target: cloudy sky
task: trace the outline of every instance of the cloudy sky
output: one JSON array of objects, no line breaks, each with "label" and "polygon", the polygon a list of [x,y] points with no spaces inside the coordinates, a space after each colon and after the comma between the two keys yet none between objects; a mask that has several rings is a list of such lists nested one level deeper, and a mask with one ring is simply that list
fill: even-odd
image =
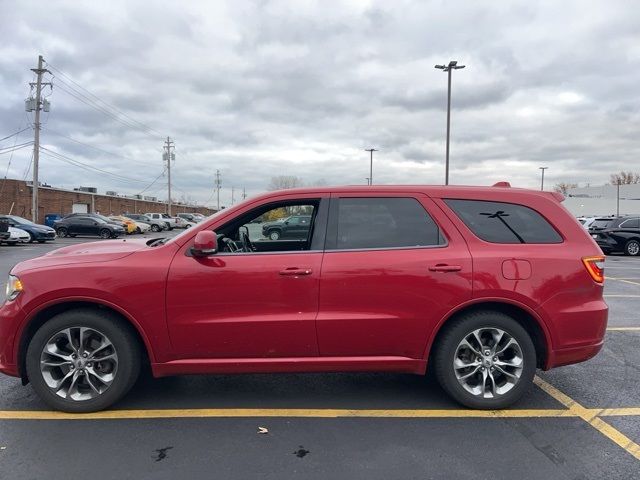
[{"label": "cloudy sky", "polygon": [[[420,1],[179,1],[37,2],[0,0],[0,139],[28,126],[34,117],[23,110],[38,55],[44,55],[54,91],[45,90],[52,110],[43,116],[40,180],[58,186],[92,185],[105,190],[166,196],[166,176],[151,184],[162,172],[162,142],[168,134],[176,144],[176,161],[171,174],[176,196],[211,204],[215,169],[222,171],[223,204],[230,203],[232,186],[251,195],[266,189],[272,175],[296,175],[309,184],[365,184],[369,166],[367,148],[374,147],[374,183],[443,183],[446,119],[446,75],[433,66],[454,59],[467,68],[454,72],[452,107],[451,184],[486,184],[505,179],[517,186],[539,187],[540,166],[548,166],[546,177],[549,185],[562,181],[597,184],[607,183],[609,174],[622,168],[640,170],[640,10],[634,2],[609,0],[492,2]],[[33,140],[31,129],[0,142],[0,177],[21,178],[29,175],[30,147],[5,154],[2,149]]]}]

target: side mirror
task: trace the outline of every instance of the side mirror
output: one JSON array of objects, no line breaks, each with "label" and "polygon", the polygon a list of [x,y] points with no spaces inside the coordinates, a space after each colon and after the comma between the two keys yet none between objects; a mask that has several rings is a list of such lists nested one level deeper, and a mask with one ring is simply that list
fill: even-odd
[{"label": "side mirror", "polygon": [[195,239],[193,247],[191,248],[191,252],[194,257],[207,257],[212,255],[217,252],[217,236],[215,232],[208,230],[204,230],[197,233]]}]

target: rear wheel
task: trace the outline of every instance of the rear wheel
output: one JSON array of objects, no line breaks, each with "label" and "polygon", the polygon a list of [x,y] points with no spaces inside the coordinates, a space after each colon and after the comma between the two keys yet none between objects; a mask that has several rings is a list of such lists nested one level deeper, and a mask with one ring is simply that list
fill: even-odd
[{"label": "rear wheel", "polygon": [[57,229],[57,233],[59,237],[65,237],[68,235],[68,231],[67,228],[63,227],[60,227]]},{"label": "rear wheel", "polygon": [[120,319],[106,312],[86,309],[78,309],[62,313],[47,321],[35,334],[28,346],[26,361],[27,373],[35,391],[48,405],[58,410],[77,413],[101,410],[110,406],[124,396],[136,381],[140,368],[140,349],[128,326],[124,325]]},{"label": "rear wheel", "polygon": [[625,244],[624,253],[627,255],[634,256],[638,256],[640,253],[640,242],[637,240],[630,240]]},{"label": "rear wheel", "polygon": [[536,368],[536,357],[535,348],[529,335],[523,327],[511,317],[500,312],[492,311],[479,311],[462,316],[448,325],[439,337],[433,359],[436,376],[441,386],[458,402],[470,408],[483,409],[502,409],[516,402],[531,385]]},{"label": "rear wheel", "polygon": [[159,232],[161,230],[160,226],[156,225],[158,224],[154,224],[151,226],[151,230],[154,232]]},{"label": "rear wheel", "polygon": [[112,235],[110,230],[106,229],[102,229],[99,233],[99,236],[104,239],[109,239],[111,236]]}]

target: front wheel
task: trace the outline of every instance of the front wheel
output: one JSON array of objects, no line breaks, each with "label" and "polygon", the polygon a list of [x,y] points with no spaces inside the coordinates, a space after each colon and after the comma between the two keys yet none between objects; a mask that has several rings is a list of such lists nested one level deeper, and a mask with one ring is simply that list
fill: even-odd
[{"label": "front wheel", "polygon": [[46,322],[35,334],[29,343],[26,360],[27,374],[34,389],[41,399],[54,409],[75,413],[98,411],[110,406],[124,396],[136,381],[140,370],[140,349],[130,329],[118,318],[106,312],[87,309],[78,309],[61,313]]},{"label": "front wheel", "polygon": [[640,243],[636,240],[629,240],[625,245],[624,252],[626,255],[633,256],[638,256],[640,253]]},{"label": "front wheel", "polygon": [[446,326],[439,338],[433,358],[436,376],[443,389],[459,403],[471,408],[482,409],[502,409],[516,402],[531,385],[536,369],[536,353],[532,340],[524,328],[510,316],[497,311],[479,311],[462,316]]},{"label": "front wheel", "polygon": [[154,232],[158,232],[162,229],[161,228],[159,225],[155,224],[154,224],[151,226],[151,230]]},{"label": "front wheel", "polygon": [[269,238],[274,241],[280,239],[281,235],[279,231],[276,230],[272,230],[274,231],[269,232]]},{"label": "front wheel", "polygon": [[104,239],[109,239],[111,236],[112,235],[110,230],[106,229],[102,229],[99,233],[99,236]]},{"label": "front wheel", "polygon": [[59,237],[65,237],[68,235],[68,231],[67,228],[63,227],[59,227],[57,230],[57,233]]}]

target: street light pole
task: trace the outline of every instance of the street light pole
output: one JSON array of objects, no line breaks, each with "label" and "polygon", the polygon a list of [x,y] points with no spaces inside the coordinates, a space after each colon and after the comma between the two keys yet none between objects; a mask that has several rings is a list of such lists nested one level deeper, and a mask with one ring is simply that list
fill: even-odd
[{"label": "street light pole", "polygon": [[549,168],[547,167],[539,167],[539,168],[541,171],[541,191],[545,190],[544,189],[544,180],[545,170]]},{"label": "street light pole", "polygon": [[373,151],[379,151],[373,148],[369,148],[371,149],[366,149],[364,150],[370,152],[370,168],[369,185],[373,185],[372,164],[373,166]]},{"label": "street light pole", "polygon": [[449,185],[449,156],[450,134],[450,120],[451,98],[451,72],[452,70],[465,68],[465,65],[457,65],[457,61],[450,61],[448,65],[436,65],[435,68],[440,69],[448,73],[448,84],[447,107],[447,120],[446,143],[446,152],[445,175],[445,185]]}]

